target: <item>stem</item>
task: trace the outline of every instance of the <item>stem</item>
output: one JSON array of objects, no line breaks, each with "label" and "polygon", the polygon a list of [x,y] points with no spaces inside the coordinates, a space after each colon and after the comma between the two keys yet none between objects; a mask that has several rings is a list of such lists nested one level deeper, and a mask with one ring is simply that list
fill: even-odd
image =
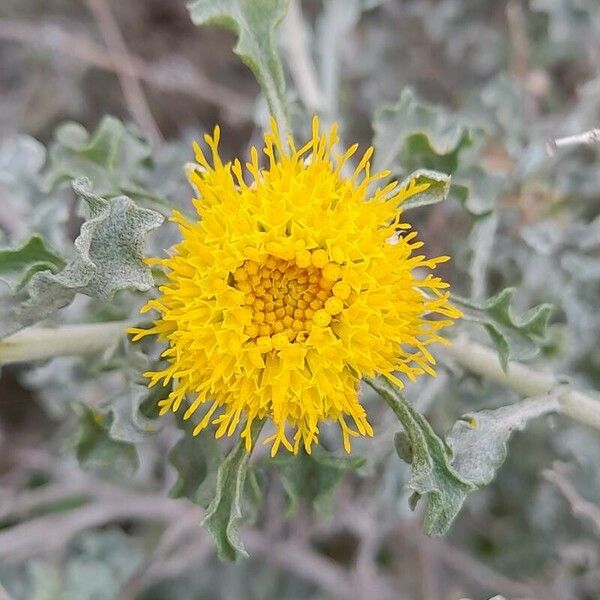
[{"label": "stem", "polygon": [[282,23],[283,35],[281,40],[286,52],[287,59],[291,73],[302,101],[309,111],[313,113],[322,111],[323,102],[315,66],[310,55],[309,33],[299,5],[298,0],[292,0],[289,6],[287,14]]},{"label": "stem", "polygon": [[139,127],[147,134],[154,144],[160,143],[163,139],[161,132],[153,116],[138,77],[134,73],[133,62],[129,54],[125,40],[107,0],[87,0],[87,4],[97,24],[112,63],[122,62],[126,68],[122,71],[117,69],[117,74],[126,104],[132,117]]},{"label": "stem", "polygon": [[600,143],[600,128],[595,128],[579,134],[573,135],[548,141],[547,146],[547,150],[548,154],[553,155],[558,148],[579,145],[591,145]]},{"label": "stem", "polygon": [[[76,355],[102,352],[118,341],[124,334],[129,323],[125,321],[63,326],[55,328],[32,328],[21,331],[0,341],[0,365],[46,359],[58,356]],[[502,371],[496,351],[460,336],[452,341],[452,345],[446,348],[447,354],[468,370],[497,383],[511,388],[526,397],[544,395],[560,386],[561,382],[553,375],[538,372],[518,362],[509,362],[507,372]],[[586,393],[568,388],[558,399],[561,413],[575,420],[600,430],[600,402]]]},{"label": "stem", "polygon": [[125,330],[129,323],[125,321],[110,322],[76,325],[69,325],[56,328],[29,328],[14,334],[0,341],[0,365],[28,361],[46,359],[58,356],[75,355],[102,352],[118,341],[125,334]]},{"label": "stem", "polygon": [[[490,348],[462,337],[453,340],[451,346],[446,347],[446,352],[463,367],[485,378],[511,388],[527,397],[544,395],[563,384],[552,374],[541,373],[517,362],[509,362],[505,373],[502,368],[496,352]],[[596,400],[587,394],[576,390],[566,389],[564,393],[558,395],[559,411],[575,420],[600,430],[600,401]]]}]

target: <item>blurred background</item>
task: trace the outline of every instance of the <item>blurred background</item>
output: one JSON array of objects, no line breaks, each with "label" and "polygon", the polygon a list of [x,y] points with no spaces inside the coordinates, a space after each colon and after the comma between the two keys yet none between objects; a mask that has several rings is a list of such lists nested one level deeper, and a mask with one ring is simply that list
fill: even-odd
[{"label": "blurred background", "polygon": [[[257,463],[259,495],[242,535],[252,558],[236,564],[220,563],[194,503],[169,497],[191,495],[185,489],[203,464],[194,440],[167,457],[181,435],[179,424],[163,426],[155,436],[131,443],[114,434],[101,409],[124,388],[120,351],[93,359],[61,358],[43,364],[3,367],[0,384],[0,598],[17,600],[368,599],[475,600],[501,594],[509,599],[592,600],[600,599],[600,440],[593,430],[559,419],[535,422],[511,441],[507,462],[492,485],[472,495],[447,538],[428,538],[421,532],[421,511],[410,512],[405,489],[409,469],[395,454],[392,435],[400,428],[380,404],[366,397],[377,438],[355,443],[355,454],[365,461],[335,470],[325,485],[315,484],[292,510],[280,479]],[[376,111],[397,102],[402,90],[410,88],[419,107],[409,110],[412,130],[397,133],[408,140],[418,124],[434,141],[433,150],[414,142],[392,168],[399,177],[420,166],[455,174],[451,197],[444,203],[409,213],[431,255],[450,253],[455,259],[442,272],[458,292],[480,302],[508,285],[515,286],[518,311],[546,301],[556,305],[549,339],[536,363],[540,370],[562,373],[584,388],[599,388],[600,169],[598,145],[548,151],[547,141],[600,126],[600,2],[596,0],[380,0],[307,0],[295,3],[278,31],[296,131],[306,130],[310,113],[319,112],[326,121],[340,121],[343,141],[372,144]],[[191,194],[184,181],[183,164],[192,159],[191,142],[220,123],[225,157],[246,156],[249,145],[260,142],[268,111],[253,76],[232,51],[235,36],[218,28],[195,28],[181,0],[2,0],[0,7],[0,246],[16,246],[36,231],[43,231],[58,249],[69,247],[81,224],[69,186],[42,190],[46,146],[56,144],[56,127],[71,120],[94,132],[105,113],[135,125],[150,141],[154,163],[145,183],[184,207]],[[464,412],[513,403],[517,395],[469,375],[442,357],[439,377],[407,387],[407,395],[442,433]],[[76,322],[91,310],[98,321],[134,315],[142,297],[123,292],[112,306],[81,298],[59,316],[59,322]],[[172,243],[172,231],[153,236],[150,254]]]}]

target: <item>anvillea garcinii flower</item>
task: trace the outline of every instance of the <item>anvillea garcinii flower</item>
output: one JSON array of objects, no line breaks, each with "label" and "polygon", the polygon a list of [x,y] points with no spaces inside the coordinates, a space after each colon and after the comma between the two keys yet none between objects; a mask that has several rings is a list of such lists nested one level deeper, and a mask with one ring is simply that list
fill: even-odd
[{"label": "anvillea garcinii flower", "polygon": [[429,344],[443,341],[438,332],[461,314],[448,302],[447,284],[428,272],[449,257],[428,258],[413,253],[423,245],[400,219],[402,202],[428,186],[412,184],[402,187],[395,182],[370,190],[390,173],[370,174],[371,147],[348,177],[344,173],[357,144],[341,155],[334,152],[339,139],[334,125],[328,133],[320,133],[318,119],[313,119],[312,140],[297,150],[292,139],[282,142],[274,123],[264,138],[267,164],[261,168],[257,148],[251,148],[251,160],[244,169],[239,160],[223,163],[219,154],[219,128],[204,139],[212,154],[210,161],[197,144],[194,149],[199,166],[189,177],[199,196],[193,202],[199,218],[192,222],[177,211],[172,216],[183,237],[166,258],[149,259],[166,270],[167,283],[159,287],[160,295],[146,304],[142,311],[156,310],[160,316],[149,329],[131,328],[134,340],[153,334],[169,344],[161,356],[167,361],[164,370],[146,373],[150,386],[173,381],[173,390],[160,402],[161,412],[179,411],[186,397],[184,419],[203,407],[207,410],[194,430],[195,435],[212,423],[218,436],[235,434],[242,421],[241,434],[249,450],[252,446],[251,425],[256,419],[271,419],[276,432],[268,438],[274,455],[281,445],[296,453],[302,445],[308,453],[317,441],[321,422],[339,422],[345,449],[350,452],[350,436],[373,434],[358,394],[361,377],[381,375],[402,387],[402,374],[412,380],[423,373],[434,374]]}]

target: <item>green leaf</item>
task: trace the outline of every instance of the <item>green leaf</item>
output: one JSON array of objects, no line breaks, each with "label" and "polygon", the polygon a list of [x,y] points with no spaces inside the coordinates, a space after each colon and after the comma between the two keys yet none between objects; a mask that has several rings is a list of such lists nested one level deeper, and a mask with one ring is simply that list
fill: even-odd
[{"label": "green leaf", "polygon": [[33,235],[24,245],[15,249],[0,250],[0,280],[4,281],[15,291],[23,287],[30,280],[34,273],[42,270],[59,271],[64,265],[64,261],[56,252],[51,249],[39,235]]},{"label": "green leaf", "polygon": [[375,134],[373,144],[375,151],[374,170],[391,170],[394,175],[407,173],[418,168],[424,168],[451,174],[455,172],[458,166],[458,158],[461,151],[472,143],[470,131],[448,115],[441,108],[419,102],[410,88],[406,88],[402,91],[399,101],[394,105],[385,107],[376,113],[373,125]]},{"label": "green leaf", "polygon": [[187,5],[193,23],[198,26],[214,24],[231,30],[239,37],[234,50],[252,71],[260,84],[267,98],[272,115],[280,125],[287,122],[285,95],[285,85],[282,66],[278,55],[273,31],[286,14],[289,0],[194,0]]},{"label": "green leaf", "polygon": [[160,225],[164,219],[161,215],[151,210],[140,208],[128,197],[121,196],[107,200],[92,193],[89,181],[82,179],[73,183],[74,189],[85,203],[86,219],[75,242],[75,254],[61,272],[54,274],[51,270],[34,273],[27,287],[29,299],[13,309],[6,320],[0,323],[0,338],[48,317],[61,308],[71,303],[77,292],[93,297],[108,300],[119,290],[130,288],[145,292],[154,285],[150,269],[143,263],[143,247],[146,234]]},{"label": "green leaf", "polygon": [[154,393],[164,394],[164,390],[159,387],[157,392],[153,389],[149,390],[145,384],[130,383],[125,392],[112,400],[110,404],[110,411],[113,415],[109,433],[113,439],[131,443],[138,443],[146,440],[157,432],[160,425],[154,420],[146,418],[140,411],[140,407],[148,400],[148,396]]},{"label": "green leaf", "polygon": [[[427,496],[424,526],[428,535],[442,535],[448,531],[452,522],[460,510],[469,492],[475,489],[475,485],[456,471],[450,462],[450,457],[443,442],[435,433],[425,418],[415,410],[411,406],[395,387],[385,380],[366,379],[367,383],[388,403],[402,424],[406,438],[404,443],[396,442],[401,446],[410,447],[411,469],[411,476],[407,486],[416,492],[410,503],[414,506],[420,497]],[[406,458],[406,447],[400,458]]]},{"label": "green leaf", "polygon": [[135,447],[130,444],[112,439],[108,431],[110,424],[104,415],[83,404],[75,404],[74,408],[78,417],[78,426],[72,443],[77,459],[83,467],[100,471],[107,475],[127,476],[133,474],[138,466],[138,459]]},{"label": "green leaf", "polygon": [[88,531],[78,536],[71,545],[71,552],[63,573],[63,583],[65,587],[61,600],[110,600],[118,598],[123,588],[139,568],[144,558],[142,549],[131,537],[117,528],[101,531]]},{"label": "green leaf", "polygon": [[18,597],[25,597],[29,600],[113,600],[118,597],[122,587],[133,576],[143,559],[142,549],[129,536],[116,529],[86,531],[74,538],[60,563],[51,560],[47,562],[33,561],[27,564],[29,582],[27,595]]},{"label": "green leaf", "polygon": [[108,197],[115,196],[123,193],[144,195],[144,173],[149,163],[150,155],[150,147],[146,139],[134,128],[111,116],[105,116],[91,135],[84,127],[74,122],[67,122],[56,129],[54,141],[49,150],[48,163],[43,184],[46,189],[53,189],[64,181],[85,177],[90,180],[93,188],[98,195]]},{"label": "green leaf", "polygon": [[[20,241],[25,240],[35,234],[40,236],[53,248],[62,250],[73,242],[67,230],[67,223],[69,208],[69,202],[64,190],[50,194],[45,193],[40,186],[42,168],[46,161],[46,148],[31,136],[19,135],[3,140],[0,144],[0,194],[3,214],[9,217],[11,233],[9,238]],[[0,240],[2,237],[2,229],[0,225]]]},{"label": "green leaf", "polygon": [[463,478],[480,487],[490,483],[507,457],[507,445],[512,433],[524,429],[530,419],[536,418],[557,410],[558,402],[555,396],[547,395],[543,397],[530,399],[496,409],[468,413],[455,423],[447,437],[447,443],[452,452],[452,466]]},{"label": "green leaf", "polygon": [[192,432],[196,424],[191,419],[185,420],[178,418],[178,427],[185,433],[169,452],[169,461],[176,469],[178,478],[170,491],[170,496],[174,498],[186,497],[195,503],[206,508],[214,495],[216,486],[217,474],[222,455],[214,436],[209,432],[194,436]]},{"label": "green leaf", "polygon": [[515,288],[506,288],[481,305],[452,294],[453,303],[462,310],[465,319],[480,323],[484,326],[491,338],[499,354],[499,359],[505,371],[509,360],[526,360],[535,356],[546,339],[548,322],[553,306],[549,304],[541,304],[529,310],[519,318],[514,316],[511,306],[515,292]]},{"label": "green leaf", "polygon": [[442,439],[434,433],[426,419],[412,407],[392,384],[382,379],[375,380],[367,379],[367,383],[388,403],[402,424],[405,432],[396,434],[395,445],[400,458],[411,465],[411,477],[407,486],[415,491],[409,501],[412,510],[422,495],[429,497],[425,515],[425,531],[431,535],[441,535],[445,533],[460,510],[469,493],[490,483],[506,458],[508,442],[513,431],[523,429],[529,420],[558,410],[559,403],[556,396],[551,394],[522,401],[516,404],[490,410],[468,413],[455,423],[447,438],[449,453]]},{"label": "green leaf", "polygon": [[157,419],[157,414],[151,411],[147,414],[143,409],[157,406],[158,401],[169,393],[171,386],[156,386],[148,389],[146,382],[140,380],[141,374],[156,367],[155,361],[141,350],[139,345],[130,343],[125,334],[112,348],[103,353],[101,364],[97,367],[109,372],[116,369],[123,375],[124,381],[123,390],[115,396],[109,399],[106,408],[112,419],[109,433],[113,439],[130,443],[139,443],[145,441],[154,436],[164,422]]},{"label": "green leaf", "polygon": [[29,592],[31,600],[60,600],[63,591],[62,588],[61,575],[59,571],[55,566],[36,561],[33,561],[27,565],[30,587]]},{"label": "green leaf", "polygon": [[428,186],[425,190],[412,195],[405,201],[400,204],[403,211],[419,207],[438,203],[446,199],[450,188],[450,176],[440,172],[423,169],[419,169],[404,179],[400,184],[400,189],[410,185],[420,186],[424,184]]},{"label": "green leaf", "polygon": [[489,173],[477,164],[466,168],[462,168],[454,175],[452,183],[452,194],[461,202],[468,212],[475,216],[480,216],[488,214],[497,206],[499,197],[504,187],[505,178],[499,175]]},{"label": "green leaf", "polygon": [[303,498],[309,500],[313,505],[316,511],[322,514],[329,512],[331,498],[335,489],[345,472],[361,468],[365,463],[365,459],[361,457],[355,457],[337,456],[317,446],[310,455],[303,452],[298,455],[284,455],[276,456],[273,460],[280,474],[282,483],[288,497],[288,513],[292,514],[297,510],[299,499]]},{"label": "green leaf", "polygon": [[[242,504],[250,454],[245,447],[245,441],[240,439],[221,463],[218,469],[217,476],[216,494],[207,510],[203,523],[214,538],[220,559],[235,560],[240,557],[248,556],[240,537],[238,527],[243,515]],[[256,440],[263,425],[262,421],[255,420],[252,426],[251,439]]]}]

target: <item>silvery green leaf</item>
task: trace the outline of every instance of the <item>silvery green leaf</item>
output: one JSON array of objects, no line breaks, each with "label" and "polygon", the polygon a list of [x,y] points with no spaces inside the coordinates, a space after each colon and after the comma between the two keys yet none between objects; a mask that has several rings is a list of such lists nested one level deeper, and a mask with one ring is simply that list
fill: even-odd
[{"label": "silvery green leaf", "polygon": [[447,443],[452,453],[452,467],[465,479],[480,487],[490,483],[507,457],[507,446],[512,433],[524,429],[529,420],[536,418],[557,410],[558,406],[556,396],[548,395],[543,397],[527,399],[512,405],[505,406],[495,409],[468,413],[455,423],[447,437]]},{"label": "silvery green leaf", "polygon": [[112,298],[115,292],[129,287],[144,292],[152,287],[153,281],[150,269],[143,262],[144,236],[162,223],[164,217],[153,211],[137,207],[133,201],[124,195],[107,200],[92,193],[89,181],[84,179],[74,182],[73,187],[84,202],[86,220],[81,227],[80,234],[74,243],[75,253],[63,270],[55,274],[50,271],[41,271],[34,274],[27,287],[29,299],[15,307],[4,322],[0,323],[0,336],[4,336],[51,316],[56,311],[72,302],[76,293],[107,300]]},{"label": "silvery green leaf", "polygon": [[422,495],[427,497],[424,526],[427,533],[431,535],[442,535],[447,532],[469,493],[475,489],[475,485],[455,470],[450,461],[450,457],[443,442],[435,433],[425,418],[413,408],[393,385],[382,379],[372,380],[368,378],[367,382],[390,406],[403,426],[405,438],[400,446],[405,450],[400,458],[407,458],[406,446],[410,446],[411,476],[407,486],[415,492],[412,501],[413,505]]},{"label": "silvery green leaf", "polygon": [[39,173],[46,161],[46,150],[42,144],[32,137],[25,135],[21,135],[4,140],[0,146],[0,186],[7,186],[13,194],[17,194],[20,200],[27,198],[38,191]]},{"label": "silvery green leaf", "polygon": [[93,188],[98,195],[109,197],[121,194],[144,194],[143,185],[143,177],[150,161],[150,148],[146,139],[132,126],[124,124],[113,116],[105,116],[91,135],[83,126],[73,122],[66,122],[55,130],[55,138],[49,149],[48,163],[44,177],[44,185],[46,189],[53,189],[63,181],[85,177],[90,180]]},{"label": "silvery green leaf", "polygon": [[515,288],[506,288],[481,305],[455,295],[452,296],[453,303],[462,310],[465,319],[481,323],[487,331],[497,349],[502,366],[505,370],[510,359],[521,360],[530,359],[537,354],[547,335],[548,321],[554,307],[549,304],[541,304],[529,310],[520,317],[514,315],[511,305],[515,292]]},{"label": "silvery green leaf", "polygon": [[584,251],[588,251],[598,247],[600,247],[600,215],[582,228],[583,230],[580,237],[578,235],[577,243],[579,248]]},{"label": "silvery green leaf", "polygon": [[393,174],[405,174],[420,167],[450,174],[455,172],[458,166],[458,158],[461,151],[472,143],[470,131],[454,119],[450,118],[441,108],[420,102],[416,98],[411,89],[407,88],[402,91],[399,101],[394,105],[385,107],[376,113],[373,125],[375,133],[373,143],[375,149],[374,170],[391,170]]},{"label": "silvery green leaf", "polygon": [[575,252],[565,252],[561,258],[561,266],[572,276],[582,282],[592,282],[600,280],[600,261],[596,258],[579,254]]},{"label": "silvery green leaf", "polygon": [[286,14],[289,0],[194,0],[188,3],[188,8],[193,23],[199,26],[214,24],[231,30],[239,37],[234,50],[252,71],[262,87],[269,102],[271,111],[278,123],[285,122],[285,114],[280,114],[285,106],[285,86],[282,66],[278,55],[273,31]]},{"label": "silvery green leaf", "polygon": [[148,400],[149,395],[156,394],[155,390],[149,390],[146,385],[135,383],[130,383],[124,392],[112,400],[110,404],[110,410],[112,414],[112,420],[109,431],[111,438],[130,443],[138,443],[146,440],[158,431],[159,425],[155,420],[146,418],[140,411],[142,404]]},{"label": "silvery green leaf", "polygon": [[310,455],[303,452],[298,455],[292,455],[288,454],[276,456],[273,460],[280,474],[282,484],[288,496],[288,513],[293,514],[297,509],[299,500],[303,498],[309,500],[317,511],[322,514],[327,513],[333,492],[346,471],[359,470],[365,463],[365,459],[357,456],[337,456],[325,450],[320,446],[316,446]]},{"label": "silvery green leaf", "polygon": [[34,234],[27,242],[18,248],[0,250],[0,279],[6,282],[12,290],[16,291],[26,285],[36,271],[49,270],[54,273],[64,267],[64,262],[61,256],[48,246],[42,237]]},{"label": "silvery green leaf", "polygon": [[556,45],[573,45],[575,40],[579,41],[587,39],[590,29],[595,32],[594,26],[600,22],[600,18],[597,13],[597,7],[594,2],[574,2],[570,0],[533,0],[532,5],[532,11],[547,13],[548,17],[549,39]]},{"label": "silvery green leaf", "polygon": [[[250,456],[245,447],[245,441],[240,439],[220,464],[217,474],[216,493],[206,512],[203,523],[214,538],[219,555],[222,559],[235,560],[240,557],[248,557],[240,536],[238,527],[243,517],[243,501],[245,484]],[[264,422],[256,420],[253,424],[251,433],[253,441],[255,440]]]},{"label": "silvery green leaf", "polygon": [[400,184],[401,188],[412,183],[417,185],[428,184],[428,188],[421,192],[413,195],[400,205],[403,211],[440,202],[446,199],[450,188],[450,176],[440,172],[423,169],[419,169],[408,176]]},{"label": "silvery green leaf", "polygon": [[46,160],[46,150],[42,144],[30,136],[20,135],[3,140],[0,144],[0,233],[4,230],[12,244],[22,243],[34,234],[39,234],[53,247],[62,250],[71,243],[65,225],[68,215],[68,200],[62,192],[48,195],[40,187],[41,176],[40,172]]},{"label": "silvery green leaf", "polygon": [[521,236],[528,246],[533,249],[536,253],[545,256],[549,256],[558,251],[565,242],[571,232],[560,227],[556,220],[549,219],[545,219],[523,227],[521,231]]},{"label": "silvery green leaf", "polygon": [[452,193],[464,206],[473,216],[481,216],[487,214],[497,207],[498,201],[505,184],[505,179],[501,176],[489,173],[480,166],[475,165],[461,169],[453,176],[452,185]]},{"label": "silvery green leaf", "polygon": [[110,530],[85,532],[75,540],[74,547],[64,570],[63,580],[64,590],[61,600],[112,600],[118,597],[123,590],[123,586],[134,574],[144,559],[143,551],[130,537],[119,529],[115,528]]},{"label": "silvery green leaf", "polygon": [[28,565],[29,591],[31,600],[60,600],[62,593],[62,583],[59,570],[54,566],[37,561],[33,561]]},{"label": "silvery green leaf", "polygon": [[28,582],[26,595],[15,597],[30,600],[114,600],[119,594],[123,585],[133,574],[142,561],[143,555],[139,545],[132,542],[131,537],[116,529],[101,531],[87,531],[77,536],[69,546],[69,550],[61,561],[44,562],[37,560],[30,562],[27,569]]}]

